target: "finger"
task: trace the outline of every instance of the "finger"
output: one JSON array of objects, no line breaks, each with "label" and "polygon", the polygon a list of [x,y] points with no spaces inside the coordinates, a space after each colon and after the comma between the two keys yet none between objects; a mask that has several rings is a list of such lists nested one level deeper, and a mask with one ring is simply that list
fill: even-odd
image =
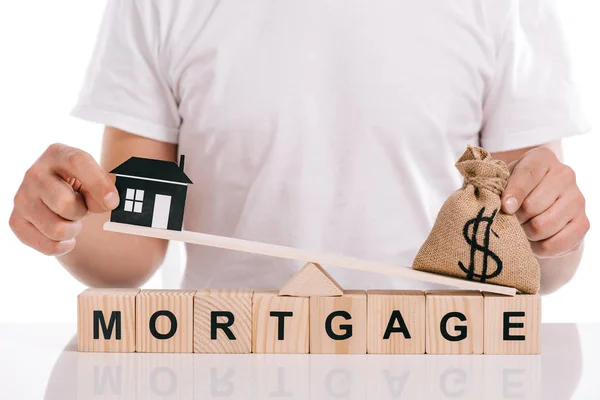
[{"label": "finger", "polygon": [[40,198],[34,198],[25,205],[21,204],[16,208],[20,215],[28,221],[44,235],[54,241],[63,241],[75,238],[82,228],[82,221],[69,221],[64,219],[56,214],[45,205]]},{"label": "finger", "polygon": [[582,215],[572,220],[557,234],[545,240],[536,242],[531,242],[531,249],[535,255],[541,258],[555,257],[567,254],[577,247],[580,244],[590,227],[590,223],[585,215]]},{"label": "finger", "polygon": [[58,176],[49,172],[39,183],[40,198],[45,205],[53,212],[66,220],[77,221],[83,218],[87,213],[87,208],[84,200],[81,194],[74,190],[71,185]]},{"label": "finger", "polygon": [[538,152],[531,151],[517,162],[510,165],[511,173],[502,197],[502,205],[503,211],[509,214],[515,213],[520,207],[525,198],[534,190],[543,179],[548,172],[550,163],[547,159],[549,157],[544,151]]},{"label": "finger", "polygon": [[566,226],[581,210],[578,198],[574,195],[568,193],[562,196],[549,208],[541,214],[534,217],[522,225],[524,231],[527,237],[531,241],[539,241],[547,239],[556,234]]},{"label": "finger", "polygon": [[49,146],[46,157],[50,159],[58,172],[66,180],[72,177],[76,178],[81,184],[82,188],[82,192],[89,210],[93,212],[102,212],[111,210],[117,207],[119,203],[118,193],[114,184],[107,173],[99,166],[91,155],[79,149],[60,144]]},{"label": "finger", "polygon": [[14,212],[10,219],[10,225],[17,238],[24,244],[48,256],[57,256],[65,254],[73,250],[75,243],[75,239],[71,239],[64,241],[53,241],[43,234],[32,224],[24,218]]},{"label": "finger", "polygon": [[[551,170],[544,178],[523,201],[520,207],[516,213],[517,218],[522,224],[534,217],[541,214],[547,210],[557,201],[561,194],[565,192],[574,182],[574,175],[571,168],[564,168],[555,172]],[[573,179],[570,178],[573,174]]]}]

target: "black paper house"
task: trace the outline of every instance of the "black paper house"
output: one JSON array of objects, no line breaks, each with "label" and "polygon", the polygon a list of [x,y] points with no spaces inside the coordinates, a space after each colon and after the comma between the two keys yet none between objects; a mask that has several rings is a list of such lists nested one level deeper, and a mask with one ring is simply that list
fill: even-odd
[{"label": "black paper house", "polygon": [[111,212],[111,221],[116,222],[170,230],[182,230],[184,210],[188,184],[193,183],[183,171],[185,158],[181,154],[179,166],[174,162],[136,157],[132,157],[111,171],[116,175],[116,185],[120,198],[120,205]]}]

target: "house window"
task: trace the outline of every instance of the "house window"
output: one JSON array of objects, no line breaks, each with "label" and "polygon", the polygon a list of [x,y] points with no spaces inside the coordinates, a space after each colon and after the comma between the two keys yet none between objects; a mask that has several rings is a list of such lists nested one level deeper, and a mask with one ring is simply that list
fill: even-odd
[{"label": "house window", "polygon": [[129,212],[142,213],[142,208],[144,196],[144,190],[132,189],[127,189],[126,194],[126,199],[124,209],[125,211]]}]

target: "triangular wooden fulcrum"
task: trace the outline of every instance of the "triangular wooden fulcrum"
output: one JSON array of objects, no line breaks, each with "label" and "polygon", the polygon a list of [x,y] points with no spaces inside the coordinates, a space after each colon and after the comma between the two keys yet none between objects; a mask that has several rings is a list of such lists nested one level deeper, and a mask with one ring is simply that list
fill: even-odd
[{"label": "triangular wooden fulcrum", "polygon": [[301,297],[316,296],[342,296],[343,290],[337,282],[318,264],[310,262],[306,264],[290,278],[279,292],[279,296],[297,296]]}]

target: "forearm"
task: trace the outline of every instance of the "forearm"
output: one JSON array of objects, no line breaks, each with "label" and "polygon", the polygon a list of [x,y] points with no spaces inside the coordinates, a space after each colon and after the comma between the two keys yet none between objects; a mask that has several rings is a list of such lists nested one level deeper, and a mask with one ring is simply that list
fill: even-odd
[{"label": "forearm", "polygon": [[109,216],[105,215],[90,215],[85,218],[83,230],[77,238],[77,242],[74,250],[62,256],[57,257],[58,261],[76,278],[87,286],[96,287],[139,287],[151,277],[163,261],[168,243],[162,240],[103,231],[102,226]]},{"label": "forearm", "polygon": [[583,241],[575,250],[563,256],[548,258],[537,258],[540,264],[541,274],[541,279],[540,294],[544,295],[552,293],[559,289],[571,280],[578,268],[583,254],[584,248]]}]

